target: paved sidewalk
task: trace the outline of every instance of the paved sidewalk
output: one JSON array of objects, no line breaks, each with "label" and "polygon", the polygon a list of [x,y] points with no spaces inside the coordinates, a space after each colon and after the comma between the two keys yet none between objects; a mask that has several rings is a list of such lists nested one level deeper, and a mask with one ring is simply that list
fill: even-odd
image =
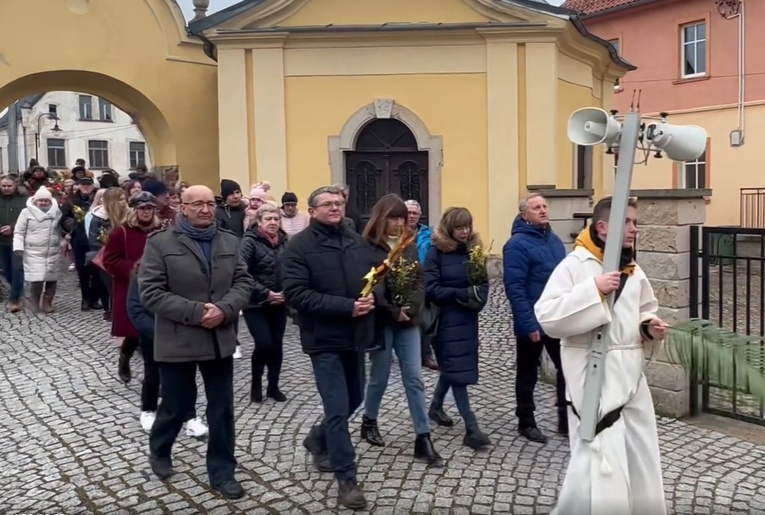
[{"label": "paved sidewalk", "polygon": [[[316,473],[300,442],[322,413],[307,357],[300,350],[295,327],[287,330],[283,389],[290,399],[282,405],[269,401],[259,406],[248,406],[249,359],[237,360],[235,377],[238,473],[248,494],[241,501],[229,502],[213,494],[207,486],[203,443],[181,435],[173,452],[177,474],[165,485],[152,475],[147,464],[147,436],[139,424],[140,357],[133,359],[135,379],[126,388],[116,377],[117,350],[108,342],[109,325],[101,321],[100,313],[80,314],[73,273],[68,272],[59,290],[56,315],[0,315],[0,513],[175,513],[250,513],[330,513],[336,510],[336,488],[331,474]],[[412,429],[399,373],[394,371],[379,419],[388,446],[380,450],[358,442],[359,472],[373,513],[516,514],[550,513],[567,459],[567,441],[552,432],[554,426],[553,389],[540,383],[538,399],[540,425],[552,438],[545,447],[517,437],[513,398],[514,354],[506,305],[501,290],[494,290],[491,304],[482,317],[481,385],[470,388],[474,411],[495,445],[487,452],[476,453],[462,445],[462,427],[433,428],[433,440],[448,463],[445,469],[429,470],[412,459]],[[765,513],[765,448],[670,419],[659,422],[669,513]],[[425,371],[426,389],[431,392],[437,375]],[[351,426],[357,443],[359,420]],[[246,351],[251,352],[251,340],[246,337]],[[200,414],[204,407],[204,396],[200,394]],[[449,411],[458,419],[455,407]]]}]

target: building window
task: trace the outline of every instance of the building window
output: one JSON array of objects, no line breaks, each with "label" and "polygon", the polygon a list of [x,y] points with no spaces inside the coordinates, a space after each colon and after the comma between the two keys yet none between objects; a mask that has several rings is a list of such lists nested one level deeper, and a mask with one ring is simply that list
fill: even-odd
[{"label": "building window", "polygon": [[109,162],[108,141],[98,140],[90,140],[88,143],[89,160],[91,168],[100,169],[105,169],[109,167]]},{"label": "building window", "polygon": [[93,120],[93,105],[91,96],[83,95],[79,95],[79,116],[81,120]]},{"label": "building window", "polygon": [[66,148],[64,139],[47,138],[48,167],[55,168],[66,168]]},{"label": "building window", "polygon": [[706,152],[696,160],[683,162],[680,168],[681,177],[680,178],[680,187],[684,189],[703,189],[707,188],[706,179],[707,166],[706,157]]},{"label": "building window", "polygon": [[575,172],[574,179],[574,185],[576,189],[592,189],[593,159],[593,147],[589,146],[583,146],[575,145],[575,159],[574,168]]},{"label": "building window", "polygon": [[0,147],[0,173],[4,173],[5,172],[3,156],[3,149],[4,148]]},{"label": "building window", "polygon": [[681,48],[681,74],[683,78],[689,78],[702,76],[706,74],[706,61],[707,49],[706,26],[706,22],[696,22],[681,27],[681,37],[682,41]]},{"label": "building window", "polygon": [[99,99],[99,119],[103,121],[113,121],[112,112],[112,104],[108,101],[104,99]]},{"label": "building window", "polygon": [[130,169],[132,170],[136,169],[139,164],[146,164],[146,146],[144,142],[129,142],[129,151]]},{"label": "building window", "polygon": [[49,104],[48,107],[48,113],[52,115],[57,117],[57,105],[55,104]]}]

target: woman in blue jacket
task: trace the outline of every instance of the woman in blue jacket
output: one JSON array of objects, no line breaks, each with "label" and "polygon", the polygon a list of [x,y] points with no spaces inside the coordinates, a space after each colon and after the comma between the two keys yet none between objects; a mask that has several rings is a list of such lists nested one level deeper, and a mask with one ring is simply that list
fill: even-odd
[{"label": "woman in blue jacket", "polygon": [[438,324],[434,340],[434,350],[441,369],[429,411],[430,418],[442,426],[451,427],[455,424],[443,409],[444,399],[450,387],[466,428],[465,445],[477,450],[490,444],[490,439],[479,429],[476,417],[470,407],[468,385],[477,384],[479,372],[479,314],[488,299],[489,287],[487,279],[478,284],[472,284],[468,271],[469,250],[480,243],[479,235],[472,230],[472,216],[466,208],[450,207],[445,212],[433,236],[433,245],[428,254],[424,270],[427,299],[439,308]]}]

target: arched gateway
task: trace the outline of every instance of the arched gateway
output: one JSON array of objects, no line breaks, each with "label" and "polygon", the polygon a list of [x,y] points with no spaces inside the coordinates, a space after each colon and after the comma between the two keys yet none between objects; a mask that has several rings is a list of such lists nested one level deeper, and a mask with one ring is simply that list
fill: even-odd
[{"label": "arched gateway", "polygon": [[206,55],[203,42],[187,35],[184,19],[178,5],[173,0],[135,0],[120,2],[96,0],[51,0],[31,2],[27,0],[1,0],[0,19],[7,21],[0,35],[0,111],[22,97],[49,91],[79,91],[104,98],[132,116],[147,139],[155,164],[160,168],[178,166],[184,180],[215,185],[218,181],[217,76],[216,63]]}]

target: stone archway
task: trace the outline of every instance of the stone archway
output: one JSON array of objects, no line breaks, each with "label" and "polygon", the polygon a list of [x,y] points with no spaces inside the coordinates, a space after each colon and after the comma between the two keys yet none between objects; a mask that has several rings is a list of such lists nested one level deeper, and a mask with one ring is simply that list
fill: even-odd
[{"label": "stone archway", "polygon": [[[180,8],[174,0],[140,0],[117,2],[86,0],[53,0],[42,2],[23,0],[2,0],[0,10],[3,19],[19,21],[7,25],[0,33],[0,110],[26,96],[52,91],[77,91],[104,98],[132,116],[143,133],[151,149],[154,165],[160,169],[177,167],[184,180],[218,188],[219,174],[217,87],[217,64],[207,53],[203,40],[188,35]],[[55,28],[34,32],[34,44],[30,44],[29,25],[23,20],[34,20],[34,26]]]},{"label": "stone archway", "polygon": [[425,124],[415,113],[391,99],[377,99],[354,113],[344,125],[339,135],[328,137],[329,162],[332,182],[346,184],[345,169],[345,153],[355,151],[357,137],[363,128],[370,122],[377,119],[395,119],[405,124],[415,135],[419,151],[428,151],[428,184],[429,224],[436,224],[440,218],[442,209],[441,202],[441,170],[443,166],[443,137],[432,135]]}]

